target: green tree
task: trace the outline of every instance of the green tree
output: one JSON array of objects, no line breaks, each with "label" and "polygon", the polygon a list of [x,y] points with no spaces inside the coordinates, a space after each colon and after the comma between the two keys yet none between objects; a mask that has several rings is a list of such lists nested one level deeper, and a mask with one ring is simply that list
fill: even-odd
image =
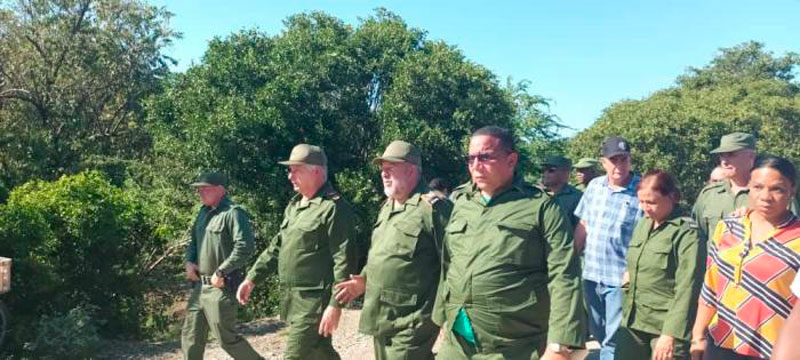
[{"label": "green tree", "polygon": [[138,276],[142,267],[139,254],[149,250],[147,243],[153,234],[141,202],[132,194],[113,186],[99,172],[86,172],[71,176],[65,176],[54,182],[32,181],[14,189],[6,204],[0,205],[0,254],[13,257],[14,265],[12,291],[3,297],[13,312],[15,330],[11,332],[16,338],[17,345],[37,335],[25,330],[44,315],[64,314],[75,308],[89,306],[97,309],[95,320],[105,322],[104,329],[109,334],[137,332],[142,311],[142,299],[143,283]]},{"label": "green tree", "polygon": [[722,135],[735,131],[751,132],[758,137],[758,151],[787,157],[795,162],[800,161],[800,147],[796,140],[800,134],[800,91],[792,76],[793,70],[800,60],[796,54],[790,53],[782,57],[776,57],[759,43],[749,42],[730,48],[722,49],[719,55],[708,65],[702,68],[690,68],[687,73],[679,77],[675,86],[657,92],[651,96],[640,100],[624,100],[609,106],[592,126],[576,136],[569,144],[569,151],[574,157],[597,156],[603,138],[617,133],[632,142],[634,165],[640,171],[655,168],[661,168],[674,174],[681,183],[686,203],[692,203],[705,182],[717,159],[708,152],[717,146]]},{"label": "green tree", "polygon": [[20,0],[0,3],[0,134],[0,179],[9,188],[33,178],[54,179],[62,174],[73,173],[93,156],[130,157],[149,150],[149,139],[142,125],[141,100],[159,89],[160,80],[168,73],[167,63],[171,60],[160,52],[178,35],[168,27],[169,13],[136,0]]},{"label": "green tree", "polygon": [[[293,194],[286,179],[286,169],[276,163],[287,157],[293,145],[304,142],[322,145],[327,150],[333,181],[358,210],[357,233],[360,241],[367,243],[378,206],[383,198],[377,169],[370,161],[392,140],[399,138],[413,142],[423,151],[425,177],[442,176],[455,183],[466,179],[466,166],[462,160],[468,133],[489,123],[507,127],[528,126],[551,126],[549,122],[532,122],[532,111],[542,105],[543,101],[524,103],[526,114],[516,117],[515,95],[529,94],[527,88],[510,92],[501,86],[490,71],[469,61],[454,47],[441,42],[426,40],[424,31],[408,27],[401,18],[383,9],[352,26],[323,13],[315,12],[291,16],[285,22],[286,29],[273,37],[256,30],[244,30],[226,37],[212,40],[200,64],[167,79],[164,93],[151,97],[146,105],[148,126],[154,137],[154,157],[161,159],[152,172],[169,176],[176,183],[186,184],[197,171],[206,168],[222,169],[230,175],[238,200],[252,211],[260,249],[264,247],[277,229],[283,209]],[[551,134],[532,132],[530,139],[542,140]],[[256,308],[260,303],[264,297],[256,297]]]}]

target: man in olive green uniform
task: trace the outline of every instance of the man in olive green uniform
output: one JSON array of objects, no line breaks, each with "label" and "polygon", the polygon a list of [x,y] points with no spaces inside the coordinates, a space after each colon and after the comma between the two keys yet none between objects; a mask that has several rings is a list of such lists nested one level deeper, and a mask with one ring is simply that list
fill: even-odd
[{"label": "man in olive green uniform", "polygon": [[433,320],[445,330],[445,337],[436,359],[539,359],[542,354],[548,359],[568,359],[571,347],[583,347],[583,331],[578,257],[574,257],[571,226],[562,209],[541,190],[515,177],[514,173],[519,157],[509,130],[489,125],[474,132],[469,142],[468,167],[472,181],[457,188],[452,195],[454,207],[445,235],[443,254],[443,272]]},{"label": "man in olive green uniform", "polygon": [[288,161],[279,162],[289,167],[289,178],[297,194],[288,204],[278,233],[248,273],[237,294],[240,303],[246,304],[255,285],[265,279],[270,272],[269,265],[276,259],[281,292],[280,317],[290,325],[284,359],[296,360],[339,359],[339,355],[333,348],[330,336],[338,325],[342,305],[332,297],[332,285],[346,280],[355,270],[356,255],[352,236],[354,212],[351,207],[327,181],[327,159],[321,147],[304,144],[294,146]]},{"label": "man in olive green uniform", "polygon": [[571,169],[572,165],[570,160],[562,156],[551,156],[546,158],[542,165],[542,185],[555,202],[565,211],[572,227],[576,225],[578,220],[574,213],[581,199],[582,193],[574,187],[568,184]]},{"label": "man in olive green uniform", "polygon": [[616,348],[615,359],[624,359],[650,358],[661,336],[671,337],[673,342],[673,355],[675,359],[689,359],[689,342],[705,267],[705,249],[700,243],[696,223],[690,218],[680,216],[681,210],[676,207],[666,220],[654,227],[654,219],[647,217],[641,219],[634,230],[627,254],[627,272],[629,280],[628,287],[623,302],[623,315],[621,326],[616,335]]},{"label": "man in olive green uniform", "polygon": [[[750,177],[750,173],[756,157],[756,152],[755,148],[756,140],[751,134],[737,132],[725,135],[721,138],[719,147],[711,151],[712,154],[719,154],[721,167],[730,176],[725,180],[706,185],[700,192],[693,208],[692,215],[698,226],[701,239],[704,243],[708,241],[712,231],[720,220],[738,209],[747,207],[749,202],[749,190],[748,185]],[[800,206],[796,197],[791,208],[796,215]]]},{"label": "man in olive green uniform", "polygon": [[237,305],[234,297],[236,282],[241,281],[244,267],[254,252],[254,239],[247,213],[226,196],[227,179],[224,175],[215,172],[203,173],[191,186],[195,187],[201,198],[202,206],[191,230],[191,237],[187,251],[185,268],[186,278],[193,283],[182,333],[182,348],[185,359],[198,360],[203,358],[209,330],[228,354],[235,359],[262,359],[245,340],[235,332]]},{"label": "man in olive green uniform", "polygon": [[391,143],[382,155],[374,160],[381,165],[381,176],[387,198],[381,208],[373,231],[371,246],[366,266],[360,275],[354,275],[351,280],[337,285],[337,300],[346,302],[366,292],[359,328],[361,332],[374,337],[375,360],[433,359],[432,348],[440,328],[430,320],[439,281],[440,258],[444,229],[453,206],[442,193],[428,191],[422,184],[420,173],[421,159],[419,151],[411,144],[399,140]]},{"label": "man in olive green uniform", "polygon": [[575,188],[582,192],[585,191],[587,186],[591,180],[598,176],[597,168],[598,164],[597,160],[593,158],[581,158],[573,167],[575,170],[575,177],[577,181]]}]

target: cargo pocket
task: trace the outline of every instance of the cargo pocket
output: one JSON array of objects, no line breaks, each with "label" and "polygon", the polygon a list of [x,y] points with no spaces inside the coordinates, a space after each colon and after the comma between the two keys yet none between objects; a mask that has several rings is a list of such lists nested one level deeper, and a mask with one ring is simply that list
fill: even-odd
[{"label": "cargo pocket", "polygon": [[459,256],[467,253],[467,241],[463,238],[467,230],[467,224],[465,220],[459,219],[455,219],[450,221],[450,222],[445,229],[446,235],[446,243],[451,256]]},{"label": "cargo pocket", "polygon": [[514,222],[504,222],[497,225],[498,237],[498,241],[493,242],[491,256],[518,265],[528,265],[534,261],[529,244],[532,229],[534,225],[531,223],[516,221]]},{"label": "cargo pocket", "polygon": [[385,319],[390,323],[394,329],[400,329],[414,326],[417,319],[413,316],[417,309],[417,302],[418,298],[416,294],[412,294],[386,289],[382,289],[380,295],[381,317]]},{"label": "cargo pocket", "polygon": [[300,241],[300,247],[306,250],[310,251],[314,251],[318,250],[320,246],[319,241],[318,230],[321,226],[321,222],[303,222],[295,225],[295,231]]},{"label": "cargo pocket", "polygon": [[422,229],[422,223],[411,221],[404,221],[393,224],[398,234],[394,246],[394,250],[395,254],[407,259],[411,260],[416,250],[418,239]]}]

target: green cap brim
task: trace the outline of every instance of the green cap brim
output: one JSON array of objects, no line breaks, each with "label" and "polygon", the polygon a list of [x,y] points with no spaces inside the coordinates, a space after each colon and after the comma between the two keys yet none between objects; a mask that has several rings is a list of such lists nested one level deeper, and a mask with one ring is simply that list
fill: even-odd
[{"label": "green cap brim", "polygon": [[215,186],[217,185],[205,182],[195,182],[190,184],[191,187],[196,187],[211,186]]},{"label": "green cap brim", "polygon": [[728,146],[721,146],[715,149],[711,150],[710,154],[727,153],[728,153],[744,149],[748,149],[750,147],[738,145],[730,145]]},{"label": "green cap brim", "polygon": [[280,161],[278,162],[279,164],[288,166],[291,165],[312,165],[299,161],[292,161],[288,160],[286,161]]},{"label": "green cap brim", "polygon": [[408,162],[408,161],[402,158],[386,156],[381,156],[383,157],[377,157],[373,159],[372,163],[377,165],[378,164],[383,161],[396,162]]}]

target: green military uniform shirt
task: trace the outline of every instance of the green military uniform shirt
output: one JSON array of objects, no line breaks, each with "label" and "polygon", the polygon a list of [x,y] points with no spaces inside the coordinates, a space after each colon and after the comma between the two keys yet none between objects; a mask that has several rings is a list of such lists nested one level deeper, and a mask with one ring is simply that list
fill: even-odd
[{"label": "green military uniform shirt", "polygon": [[464,309],[473,327],[479,352],[498,353],[510,356],[528,356],[542,349],[544,341],[572,346],[582,346],[583,326],[582,322],[579,262],[573,251],[572,230],[562,210],[542,190],[516,179],[510,187],[497,193],[488,202],[484,202],[478,187],[471,183],[460,186],[453,192],[454,208],[446,232],[443,253],[443,278],[434,314],[436,324],[453,324],[460,311]]},{"label": "green military uniform shirt", "polygon": [[423,322],[430,322],[439,280],[440,266],[440,256],[445,226],[452,210],[452,203],[440,194],[429,192],[420,187],[401,205],[390,199],[384,203],[380,210],[373,232],[367,263],[362,273],[366,278],[366,290],[363,308],[360,319],[360,332],[374,336],[389,336],[403,329],[416,327]]},{"label": "green military uniform shirt", "polygon": [[[706,185],[701,191],[694,205],[692,216],[699,228],[700,237],[702,241],[707,242],[712,234],[710,232],[716,228],[716,224],[723,218],[729,215],[736,210],[748,206],[749,202],[749,191],[748,187],[734,195],[729,181],[723,181]],[[797,196],[789,207],[796,216],[800,205]]]},{"label": "green military uniform shirt", "polygon": [[225,274],[244,267],[254,252],[254,238],[247,214],[244,209],[234,203],[226,196],[220,202],[216,208],[202,206],[192,227],[191,238],[187,251],[187,261],[197,264],[201,275],[212,276],[217,270]]},{"label": "green military uniform shirt", "polygon": [[559,193],[554,194],[550,194],[552,198],[565,212],[573,228],[577,225],[578,218],[576,217],[574,213],[579,203],[583,193],[574,187],[566,183]]},{"label": "green military uniform shirt", "polygon": [[320,299],[330,299],[328,305],[341,307],[330,294],[332,284],[347,280],[355,270],[355,243],[352,238],[354,212],[350,205],[328,184],[324,184],[314,197],[305,202],[299,194],[294,197],[286,208],[279,232],[272,240],[270,247],[263,252],[249,272],[247,278],[257,283],[263,280],[269,273],[269,265],[273,259],[278,259],[278,276],[283,295],[280,308],[281,319],[285,321],[298,317],[306,317],[316,322],[326,306],[318,301],[310,301],[309,296],[302,296],[298,292],[321,291]]},{"label": "green military uniform shirt", "polygon": [[630,282],[623,301],[623,313],[622,326],[648,333],[669,335],[681,340],[689,341],[697,306],[697,300],[702,283],[705,266],[705,246],[701,243],[694,221],[686,217],[680,217],[677,209],[664,222],[654,229],[652,219],[644,217],[638,222],[634,230],[627,254],[627,266]]}]

